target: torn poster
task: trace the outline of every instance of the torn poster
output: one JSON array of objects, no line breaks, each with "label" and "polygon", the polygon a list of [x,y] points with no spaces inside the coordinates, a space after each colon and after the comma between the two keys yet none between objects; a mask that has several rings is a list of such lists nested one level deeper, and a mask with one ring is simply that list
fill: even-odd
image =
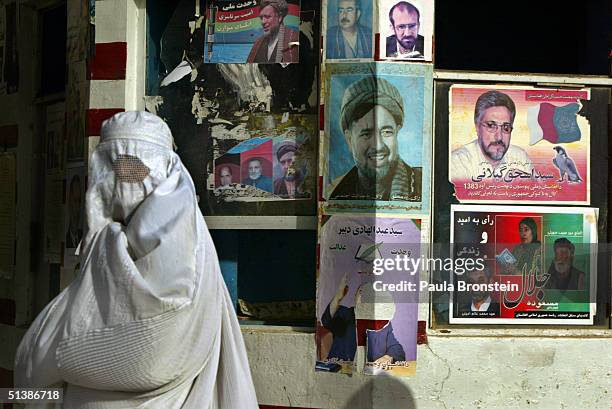
[{"label": "torn poster", "polygon": [[68,62],[73,63],[79,61],[85,61],[88,55],[90,38],[89,37],[90,22],[89,9],[89,0],[68,0],[66,9],[68,13],[67,20],[68,24],[66,38],[66,57]]},{"label": "torn poster", "polygon": [[[316,147],[318,142],[319,112],[316,54],[314,50],[318,50],[319,29],[315,12],[318,2],[302,0],[308,9],[300,14],[300,64],[203,64],[201,51],[204,46],[204,27],[196,27],[188,43],[183,43],[181,38],[165,34],[181,29],[180,21],[172,20],[164,35],[167,40],[159,55],[167,67],[188,67],[187,75],[174,75],[159,88],[159,95],[148,104],[170,125],[178,153],[193,178],[202,211],[207,215],[316,215]],[[187,66],[179,53],[167,51],[181,49],[190,57]]]},{"label": "torn poster", "polygon": [[86,113],[87,99],[89,95],[87,87],[86,74],[86,61],[72,62],[67,67],[68,81],[66,87],[66,99],[65,103],[66,109],[66,157],[68,162],[82,161],[84,156],[84,142],[86,138]]},{"label": "torn poster", "polygon": [[346,373],[361,372],[368,374],[387,374],[401,376],[413,376],[416,370],[416,345],[418,302],[418,291],[389,291],[387,285],[412,283],[418,287],[419,273],[409,274],[389,268],[382,275],[374,269],[375,259],[393,259],[400,254],[419,259],[422,249],[421,244],[427,240],[426,225],[421,219],[378,217],[363,215],[324,215],[320,217],[319,236],[319,256],[316,317],[317,370]]},{"label": "torn poster", "polygon": [[426,214],[429,210],[431,162],[431,138],[432,70],[430,65],[393,63],[338,63],[326,65],[325,135],[321,145],[320,163],[323,185],[324,206],[327,210],[344,211],[372,211],[409,212],[415,214]]},{"label": "torn poster", "polygon": [[63,235],[63,192],[64,182],[63,167],[64,155],[63,151],[65,130],[65,102],[59,102],[48,106],[45,111],[46,121],[43,135],[46,149],[45,159],[45,193],[44,220],[45,258],[51,263],[61,263]]},{"label": "torn poster", "polygon": [[211,0],[206,12],[206,38],[204,52],[204,63],[282,63],[286,64],[299,62],[299,46],[300,4],[299,0]]},{"label": "torn poster", "polygon": [[434,0],[411,0],[410,2],[394,0],[378,0],[378,22],[377,33],[379,33],[378,40],[379,59],[423,61],[433,61],[434,10]]},{"label": "torn poster", "polygon": [[456,85],[449,90],[449,179],[454,185],[457,199],[462,202],[515,203],[590,204],[590,127],[588,119],[582,111],[583,102],[590,99],[590,89],[564,90],[514,86]]},{"label": "torn poster", "polygon": [[315,181],[313,177],[316,167],[313,146],[314,142],[310,135],[316,135],[316,124],[313,116],[289,115],[268,115],[254,116],[251,121],[251,129],[241,128],[239,132],[231,132],[226,123],[213,126],[214,173],[209,174],[209,189],[213,190],[216,198],[221,201],[255,201],[301,199],[310,199],[314,197]]},{"label": "torn poster", "polygon": [[451,275],[449,323],[591,325],[596,311],[597,251],[597,209],[572,207],[531,207],[451,205],[451,240],[456,267],[458,259],[463,259],[466,269]]},{"label": "torn poster", "polygon": [[373,9],[374,3],[370,1],[346,0],[328,0],[323,14],[325,18],[323,27],[325,34],[325,60],[373,60]]},{"label": "torn poster", "polygon": [[83,235],[84,205],[85,201],[86,181],[85,166],[79,166],[66,168],[66,186],[64,228],[64,243],[63,268],[73,272],[78,262],[78,258],[76,251],[80,243]]}]

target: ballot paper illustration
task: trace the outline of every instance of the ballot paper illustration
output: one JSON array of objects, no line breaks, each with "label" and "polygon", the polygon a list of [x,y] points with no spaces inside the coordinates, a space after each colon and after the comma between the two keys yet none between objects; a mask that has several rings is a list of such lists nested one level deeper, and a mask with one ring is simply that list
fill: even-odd
[{"label": "ballot paper illustration", "polygon": [[377,243],[373,245],[360,245],[357,250],[355,257],[356,260],[362,261],[368,263],[372,263],[374,259],[383,258],[379,249],[383,244],[382,241],[381,243]]},{"label": "ballot paper illustration", "polygon": [[517,261],[510,251],[506,248],[500,254],[496,256],[496,260],[500,263],[507,264],[515,264]]}]

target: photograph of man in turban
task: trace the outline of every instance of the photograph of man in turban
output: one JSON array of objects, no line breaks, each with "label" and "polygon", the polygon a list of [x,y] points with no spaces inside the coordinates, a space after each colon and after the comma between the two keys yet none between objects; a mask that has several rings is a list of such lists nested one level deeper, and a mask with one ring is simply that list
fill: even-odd
[{"label": "photograph of man in turban", "polygon": [[303,196],[303,192],[300,192],[304,176],[301,170],[294,165],[296,158],[296,154],[298,150],[298,145],[293,142],[286,142],[281,144],[276,151],[277,160],[282,172],[274,181],[274,194],[275,194],[284,198],[293,198]]},{"label": "photograph of man in turban", "polygon": [[259,12],[259,16],[264,33],[255,41],[247,59],[247,63],[297,63],[299,60],[299,33],[284,24],[284,20],[288,13],[289,7],[286,0],[264,0],[260,2]]},{"label": "photograph of man in turban", "polygon": [[340,110],[340,127],[354,163],[353,167],[345,174],[333,182],[334,186],[329,199],[370,200],[404,200],[421,201],[422,168],[408,165],[399,155],[398,135],[404,124],[404,100],[398,89],[389,81],[379,76],[367,75],[349,85],[343,95]]}]

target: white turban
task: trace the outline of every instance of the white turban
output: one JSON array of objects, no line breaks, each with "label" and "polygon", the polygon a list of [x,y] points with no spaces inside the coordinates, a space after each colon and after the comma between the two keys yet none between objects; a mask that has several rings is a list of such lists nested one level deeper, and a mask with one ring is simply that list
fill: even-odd
[{"label": "white turban", "polygon": [[45,308],[29,328],[17,351],[15,370],[15,387],[64,387],[63,408],[95,409],[134,408],[161,409],[258,408],[242,337],[229,295],[222,278],[215,249],[196,201],[195,190],[190,176],[172,149],[172,137],[169,129],[160,118],[145,112],[127,112],[116,115],[103,124],[100,143],[92,155],[86,199],[87,232],[81,246],[81,271],[74,281]]}]

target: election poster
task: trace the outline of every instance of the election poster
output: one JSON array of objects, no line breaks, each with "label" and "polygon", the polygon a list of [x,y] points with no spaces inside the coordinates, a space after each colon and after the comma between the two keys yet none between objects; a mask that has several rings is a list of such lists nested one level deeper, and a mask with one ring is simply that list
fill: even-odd
[{"label": "election poster", "polygon": [[370,215],[336,215],[320,215],[318,282],[316,313],[317,370],[350,374],[354,372],[377,375],[413,376],[416,370],[416,344],[418,309],[418,289],[419,271],[406,272],[384,264],[383,260],[399,257],[419,258],[422,244],[427,238],[427,222],[422,219],[378,217]]},{"label": "election poster", "polygon": [[500,86],[455,84],[449,90],[449,180],[454,186],[457,199],[461,202],[564,204],[590,204],[590,125],[583,104],[590,99],[590,89],[558,89],[521,86]]},{"label": "election poster", "polygon": [[281,63],[286,64],[299,62],[300,28],[300,2],[296,0],[211,0],[206,12],[206,37],[204,51],[204,63],[261,63],[266,64]]},{"label": "election poster", "polygon": [[374,12],[375,2],[354,0],[328,0],[324,2],[323,18],[324,46],[325,50],[324,56],[327,61],[344,61],[373,60],[373,43]]},{"label": "election poster", "polygon": [[392,213],[407,212],[414,214],[426,214],[429,210],[431,163],[431,140],[432,120],[429,114],[432,102],[432,67],[424,64],[380,63],[328,63],[325,72],[325,132],[320,148],[320,170],[322,177],[322,201],[326,211],[346,212],[355,211],[376,211]]},{"label": "election poster", "polygon": [[472,267],[461,274],[457,272],[451,275],[452,286],[449,322],[461,324],[528,324],[591,325],[596,311],[597,265],[597,208],[487,206],[471,205],[451,205],[451,241],[454,258],[470,259]]},{"label": "election poster", "polygon": [[434,9],[434,0],[413,0],[409,1],[387,0],[378,0],[378,40],[379,60],[393,60],[429,62],[433,60]]},{"label": "election poster", "polygon": [[223,123],[212,127],[213,158],[213,172],[209,173],[208,187],[218,202],[251,202],[297,200],[306,200],[315,198],[315,183],[316,163],[315,152],[316,118],[312,115],[284,115],[265,114],[252,116],[247,127],[226,132]]},{"label": "election poster", "polygon": [[[172,131],[177,152],[192,176],[202,212],[206,215],[224,216],[237,215],[311,215],[316,213],[317,179],[317,149],[319,137],[319,106],[318,65],[314,63],[318,55],[320,34],[317,9],[318,1],[302,0],[300,15],[300,34],[304,40],[299,45],[300,62],[293,64],[257,64],[231,63],[203,64],[206,31],[203,24],[195,28],[189,42],[170,36],[171,31],[184,28],[175,24],[167,28],[168,40],[175,49],[184,49],[189,61],[177,61],[175,67],[160,83],[158,94],[148,97],[147,108],[164,119]],[[259,13],[265,11],[267,2],[243,2],[228,2],[227,7],[250,3]],[[262,21],[257,13],[258,25]]]}]

